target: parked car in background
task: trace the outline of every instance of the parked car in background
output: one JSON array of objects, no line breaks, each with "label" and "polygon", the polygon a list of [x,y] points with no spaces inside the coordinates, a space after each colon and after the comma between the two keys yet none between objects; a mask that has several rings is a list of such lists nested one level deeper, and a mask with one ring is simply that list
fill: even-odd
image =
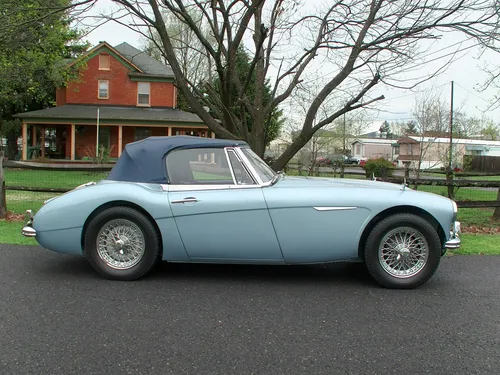
[{"label": "parked car in background", "polygon": [[335,155],[330,155],[319,157],[316,160],[316,164],[320,166],[333,166],[334,164],[338,165],[346,162],[348,158],[344,155],[337,155],[333,154]]},{"label": "parked car in background", "polygon": [[376,181],[327,178],[293,177],[275,172],[242,141],[179,136],[167,137],[152,137],[128,144],[107,178],[99,182],[90,182],[58,197],[48,200],[37,213],[28,212],[22,235],[36,239],[41,246],[57,252],[85,256],[98,273],[109,279],[132,280],[144,277],[158,261],[189,263],[231,263],[280,265],[340,262],[363,262],[371,276],[381,285],[390,288],[415,288],[429,280],[435,272],[444,253],[460,246],[460,224],[456,221],[457,205],[452,200],[435,194],[415,191],[404,186]]},{"label": "parked car in background", "polygon": [[357,165],[360,163],[360,159],[356,157],[352,156],[350,156],[346,158],[345,162],[346,164]]}]

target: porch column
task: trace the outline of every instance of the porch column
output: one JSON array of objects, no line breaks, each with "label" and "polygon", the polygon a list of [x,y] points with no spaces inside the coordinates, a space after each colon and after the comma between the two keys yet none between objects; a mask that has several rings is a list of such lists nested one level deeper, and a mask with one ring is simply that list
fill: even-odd
[{"label": "porch column", "polygon": [[172,127],[168,126],[167,129],[167,136],[172,136]]},{"label": "porch column", "polygon": [[215,132],[211,131],[211,138],[215,138]]},{"label": "porch column", "polygon": [[22,160],[27,160],[28,156],[28,149],[27,151],[28,145],[28,126],[27,124],[23,122],[22,125]]},{"label": "porch column", "polygon": [[71,124],[71,130],[70,149],[70,160],[74,161],[75,159],[75,142],[76,132],[76,128],[75,124]]},{"label": "porch column", "polygon": [[44,158],[45,156],[45,126],[42,126],[41,129],[41,158]]},{"label": "porch column", "polygon": [[122,140],[122,134],[123,128],[122,130],[122,125],[119,125],[118,128],[118,159],[121,155],[122,151],[122,145],[123,147]]}]

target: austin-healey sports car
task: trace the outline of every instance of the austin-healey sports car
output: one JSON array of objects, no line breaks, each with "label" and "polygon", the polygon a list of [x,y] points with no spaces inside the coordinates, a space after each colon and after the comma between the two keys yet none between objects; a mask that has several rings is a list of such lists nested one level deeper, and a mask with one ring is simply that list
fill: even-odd
[{"label": "austin-healey sports car", "polygon": [[295,177],[273,171],[245,142],[241,141],[181,136],[152,137],[128,144],[107,177],[99,182],[89,182],[46,202],[36,214],[28,210],[22,234],[36,239],[41,246],[55,252],[85,256],[96,271],[108,279],[135,280],[147,274],[158,261],[204,263],[230,263],[268,265],[289,265],[337,262],[363,262],[372,278],[385,288],[416,288],[432,277],[447,249],[457,249],[460,245],[460,224],[456,221],[457,207],[455,202],[439,195],[412,190],[405,185],[371,180]]}]

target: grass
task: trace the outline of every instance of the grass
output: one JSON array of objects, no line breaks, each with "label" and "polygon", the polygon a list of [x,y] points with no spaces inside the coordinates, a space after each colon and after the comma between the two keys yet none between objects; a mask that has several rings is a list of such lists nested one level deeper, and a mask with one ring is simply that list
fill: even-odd
[{"label": "grass", "polygon": [[[485,190],[482,188],[474,188],[462,187],[456,190],[455,196],[455,200],[459,201],[468,200],[496,200],[498,192],[497,189]],[[421,191],[425,191],[444,196],[448,196],[447,187],[445,186],[419,185],[416,190]],[[416,188],[412,185],[410,185],[411,188]]]},{"label": "grass", "polygon": [[[461,237],[462,241],[462,245],[460,249],[448,252],[448,254],[467,255],[477,254],[482,255],[500,255],[500,246],[497,245],[500,240],[500,235],[474,234],[462,234]],[[22,222],[9,222],[4,220],[0,220],[0,243],[3,244],[30,245],[37,245],[36,239],[23,237],[20,232],[23,224]]]},{"label": "grass", "polygon": [[492,221],[491,219],[495,208],[459,208],[457,216],[457,220],[463,224],[461,225],[470,226],[493,227],[500,227],[500,222]]},{"label": "grass", "polygon": [[21,235],[21,231],[23,224],[22,222],[13,222],[2,220],[0,220],[0,244],[7,244],[30,245],[37,245],[36,240],[32,238],[28,238]]},{"label": "grass", "polygon": [[39,210],[43,204],[44,201],[51,198],[56,196],[60,194],[52,193],[31,192],[25,191],[15,191],[7,190],[6,192],[7,210],[16,213],[24,213],[27,209],[31,209],[35,211]]},{"label": "grass", "polygon": [[468,255],[500,255],[500,246],[497,245],[500,240],[500,235],[478,234],[462,234],[461,236],[462,244],[460,248],[456,250],[448,252],[451,254]]},{"label": "grass", "polygon": [[18,169],[4,168],[6,186],[19,186],[28,187],[51,188],[59,188],[70,189],[90,181],[98,181],[104,178],[108,175],[108,172],[67,171],[51,170],[35,170],[16,168]]}]

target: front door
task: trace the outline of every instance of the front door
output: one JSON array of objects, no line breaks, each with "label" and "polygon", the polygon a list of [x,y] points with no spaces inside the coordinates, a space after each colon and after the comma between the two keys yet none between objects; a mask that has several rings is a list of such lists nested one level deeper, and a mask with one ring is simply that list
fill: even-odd
[{"label": "front door", "polygon": [[192,261],[275,263],[283,263],[283,258],[263,194],[262,188],[241,173],[236,173],[237,168],[229,169],[228,156],[223,148],[213,149],[190,149],[175,151],[167,156],[167,169],[170,181],[168,197],[173,215],[186,250]]}]

